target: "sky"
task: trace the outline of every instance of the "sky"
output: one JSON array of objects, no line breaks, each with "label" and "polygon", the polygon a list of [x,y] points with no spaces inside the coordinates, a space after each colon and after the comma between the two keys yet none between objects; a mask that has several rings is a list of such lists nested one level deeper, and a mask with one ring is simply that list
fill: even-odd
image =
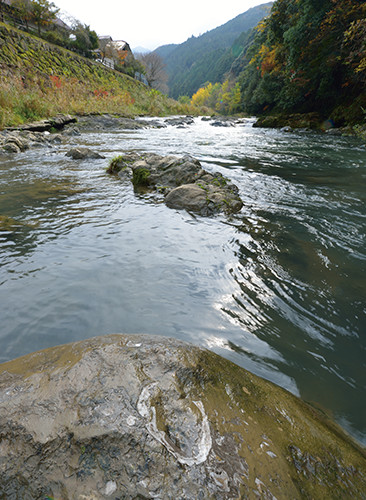
[{"label": "sky", "polygon": [[161,45],[183,42],[193,35],[198,36],[227,22],[252,7],[265,3],[269,0],[186,0],[180,3],[169,0],[133,0],[127,3],[120,0],[106,0],[97,2],[88,0],[53,0],[54,4],[60,9],[62,20],[68,15],[89,26],[100,35],[109,35],[115,40],[126,40],[132,48],[141,47],[152,50]]}]

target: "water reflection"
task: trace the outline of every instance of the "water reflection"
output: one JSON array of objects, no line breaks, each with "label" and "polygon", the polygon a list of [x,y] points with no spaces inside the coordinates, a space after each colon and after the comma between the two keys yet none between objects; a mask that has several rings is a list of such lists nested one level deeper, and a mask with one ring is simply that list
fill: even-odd
[{"label": "water reflection", "polygon": [[[71,139],[76,144],[91,146],[108,157],[104,161],[75,162],[65,157],[66,144],[42,153],[29,151],[15,158],[7,158],[0,167],[0,247],[1,361],[47,346],[114,332],[162,334],[193,342],[210,348],[259,375],[266,377],[308,400],[321,403],[360,438],[364,431],[365,309],[366,287],[364,277],[365,250],[363,228],[365,209],[363,187],[366,163],[364,153],[353,139],[330,138],[314,134],[285,134],[245,126],[220,130],[196,119],[195,125],[183,130],[170,127],[152,130],[91,132]],[[219,216],[205,219],[169,209],[149,194],[135,193],[131,186],[105,174],[108,159],[128,149],[165,154],[191,154],[200,159],[207,170],[217,170],[228,176],[239,186],[244,205],[242,212],[231,218]]]}]

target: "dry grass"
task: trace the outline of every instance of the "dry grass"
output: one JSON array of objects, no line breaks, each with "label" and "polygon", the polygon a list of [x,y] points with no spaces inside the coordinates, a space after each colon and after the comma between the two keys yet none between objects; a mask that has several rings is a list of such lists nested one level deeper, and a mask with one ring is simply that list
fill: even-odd
[{"label": "dry grass", "polygon": [[23,72],[0,75],[0,128],[19,125],[23,123],[53,116],[58,113],[82,114],[93,113],[113,113],[129,117],[140,115],[144,115],[197,114],[197,109],[185,104],[180,104],[154,90],[148,88],[138,82],[131,81],[128,90],[118,79],[100,80],[82,82],[75,78],[68,78],[64,76],[51,76]]}]

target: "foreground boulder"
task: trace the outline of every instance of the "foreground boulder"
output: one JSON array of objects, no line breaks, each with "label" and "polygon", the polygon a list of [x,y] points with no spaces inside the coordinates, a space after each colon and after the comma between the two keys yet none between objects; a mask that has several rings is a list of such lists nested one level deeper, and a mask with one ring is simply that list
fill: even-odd
[{"label": "foreground boulder", "polygon": [[141,154],[130,152],[112,159],[106,172],[116,174],[123,178],[131,178],[135,188],[149,189],[164,194],[166,203],[170,208],[183,209],[203,215],[212,215],[219,212],[235,213],[240,211],[243,204],[238,194],[239,190],[232,182],[219,173],[210,173],[204,170],[198,160],[188,155],[181,158],[173,156],[162,156],[155,154]]},{"label": "foreground boulder", "polygon": [[136,335],[109,335],[44,350],[0,365],[0,490],[5,498],[112,499],[156,498],[199,499],[263,498],[267,499],[334,498],[364,498],[366,487],[366,458],[342,433],[313,409],[291,394],[212,353],[176,340],[156,336]]}]

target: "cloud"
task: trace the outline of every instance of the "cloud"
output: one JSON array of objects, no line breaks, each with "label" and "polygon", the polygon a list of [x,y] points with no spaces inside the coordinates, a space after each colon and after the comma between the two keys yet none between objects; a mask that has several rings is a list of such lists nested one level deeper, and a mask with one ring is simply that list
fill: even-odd
[{"label": "cloud", "polygon": [[140,45],[152,49],[160,45],[171,43],[181,43],[191,36],[197,36],[226,22],[252,7],[265,2],[258,0],[232,0],[225,3],[216,0],[208,1],[187,0],[183,3],[179,4],[166,0],[149,0],[135,1],[127,4],[116,0],[106,0],[102,2],[90,2],[90,0],[55,0],[56,5],[61,9],[92,28],[100,35],[111,35],[114,40],[124,39],[132,46]]}]

